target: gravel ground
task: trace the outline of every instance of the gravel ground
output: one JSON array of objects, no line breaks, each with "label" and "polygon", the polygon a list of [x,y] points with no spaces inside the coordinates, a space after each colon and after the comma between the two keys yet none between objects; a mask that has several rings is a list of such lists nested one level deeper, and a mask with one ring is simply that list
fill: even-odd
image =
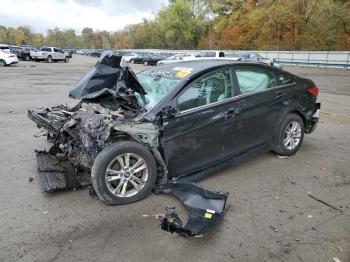
[{"label": "gravel ground", "polygon": [[[52,194],[41,193],[38,183],[34,148],[42,149],[48,146],[44,138],[37,139],[33,137],[38,131],[33,123],[26,116],[26,109],[65,103],[72,105],[76,102],[68,99],[67,93],[72,87],[97,61],[93,58],[74,56],[70,63],[46,63],[20,62],[17,66],[0,68],[0,162],[1,168],[0,173],[2,189],[0,195],[0,261],[309,261],[350,261],[350,137],[350,72],[345,70],[286,67],[290,72],[312,78],[320,89],[323,114],[318,127],[314,133],[305,137],[304,143],[297,155],[287,159],[279,159],[268,153],[236,167],[228,169],[200,183],[212,189],[229,192],[228,209],[225,216],[216,229],[204,238],[191,240],[161,231],[153,215],[164,212],[165,205],[176,206],[184,217],[186,213],[174,198],[164,195],[152,195],[143,201],[129,205],[112,207],[90,197],[87,190],[83,190]],[[342,209],[343,214],[307,196],[308,191],[325,201]],[[139,71],[144,66],[135,66],[135,71]],[[34,180],[29,182],[31,176]]]}]

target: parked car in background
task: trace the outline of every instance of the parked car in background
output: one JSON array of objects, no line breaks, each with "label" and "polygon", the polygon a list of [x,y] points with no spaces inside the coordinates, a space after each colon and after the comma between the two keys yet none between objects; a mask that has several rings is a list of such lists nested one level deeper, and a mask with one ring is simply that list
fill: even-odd
[{"label": "parked car in background", "polygon": [[165,59],[164,57],[156,54],[148,54],[150,55],[145,56],[143,60],[143,64],[147,66],[150,65],[157,65],[158,62]]},{"label": "parked car in background", "polygon": [[63,51],[67,53],[69,56],[69,58],[72,58],[74,51],[73,49],[63,49]]},{"label": "parked car in background", "polygon": [[19,46],[9,46],[10,50],[10,53],[14,54],[19,58],[20,58],[20,54],[22,50],[21,49]]},{"label": "parked car in background", "polygon": [[0,44],[0,51],[7,52],[5,53],[10,53],[10,46],[5,44]]},{"label": "parked car in background", "polygon": [[101,52],[99,51],[93,51],[87,54],[90,56],[93,57],[100,57],[101,56]]},{"label": "parked car in background", "polygon": [[195,58],[214,58],[225,57],[225,53],[222,51],[201,51],[194,54]]},{"label": "parked car in background", "polygon": [[67,63],[69,62],[69,54],[56,47],[43,47],[38,51],[34,51],[30,53],[34,61],[47,61],[48,63],[60,61],[63,61]]},{"label": "parked car in background", "polygon": [[171,56],[164,60],[159,61],[157,62],[157,66],[161,66],[162,65],[174,63],[181,62],[181,61],[194,59],[196,58],[192,55],[184,54],[176,54],[178,55]]},{"label": "parked car in background", "polygon": [[249,62],[254,62],[263,63],[268,65],[273,66],[277,68],[282,69],[282,65],[279,64],[274,62],[274,59],[265,58],[260,55],[261,54],[253,53],[228,53],[227,52],[226,57],[232,57],[239,58],[240,61]]},{"label": "parked car in background", "polygon": [[17,54],[13,54],[5,52],[1,50],[0,51],[0,66],[7,66],[12,65],[18,63],[18,59],[16,55]]},{"label": "parked car in background", "polygon": [[134,64],[142,64],[144,63],[144,59],[148,57],[148,54],[144,53],[141,53],[137,54],[137,56],[130,59],[129,63]]},{"label": "parked car in background", "polygon": [[138,54],[134,53],[129,53],[124,55],[123,54],[122,58],[124,61],[129,62],[131,61],[129,60],[131,60],[138,57]]},{"label": "parked car in background", "polygon": [[31,60],[32,58],[30,53],[32,52],[30,51],[36,51],[38,50],[34,47],[27,45],[23,46],[21,46],[13,53],[16,53],[17,57],[20,59],[27,61]]}]

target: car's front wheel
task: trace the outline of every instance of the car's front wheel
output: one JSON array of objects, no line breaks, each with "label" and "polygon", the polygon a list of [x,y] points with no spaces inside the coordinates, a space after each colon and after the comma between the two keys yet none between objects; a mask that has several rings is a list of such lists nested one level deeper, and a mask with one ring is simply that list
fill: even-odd
[{"label": "car's front wheel", "polygon": [[92,184],[97,195],[108,204],[115,205],[126,204],[138,201],[146,197],[151,191],[155,184],[157,176],[157,170],[155,161],[153,155],[145,147],[138,143],[127,141],[122,142],[118,142],[110,145],[100,152],[96,158],[93,165],[91,174]]},{"label": "car's front wheel", "polygon": [[64,62],[67,63],[69,62],[69,57],[68,56],[66,57],[65,58]]},{"label": "car's front wheel", "polygon": [[304,127],[304,123],[300,116],[293,114],[288,114],[282,122],[278,132],[276,136],[276,142],[274,152],[277,154],[284,156],[290,156],[294,154],[298,151],[302,144],[304,136],[305,129]]},{"label": "car's front wheel", "polygon": [[147,66],[148,66],[149,62],[148,64],[148,61],[144,61],[144,65]]},{"label": "car's front wheel", "polygon": [[48,56],[46,61],[48,62],[46,63],[52,63],[52,61],[53,61],[51,56]]},{"label": "car's front wheel", "polygon": [[4,60],[0,59],[0,66],[6,66],[6,62]]}]

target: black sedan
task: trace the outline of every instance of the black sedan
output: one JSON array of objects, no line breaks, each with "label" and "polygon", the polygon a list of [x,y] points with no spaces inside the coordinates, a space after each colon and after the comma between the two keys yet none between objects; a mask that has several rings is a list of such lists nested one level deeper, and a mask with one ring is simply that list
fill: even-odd
[{"label": "black sedan", "polygon": [[[160,188],[172,181],[198,179],[210,174],[214,171],[248,159],[264,152],[272,151],[279,155],[288,156],[295,154],[301,147],[305,134],[310,134],[316,127],[319,117],[320,104],[316,103],[318,89],[311,80],[301,78],[284,71],[259,63],[249,63],[220,60],[210,60],[188,61],[152,68],[135,75],[127,68],[112,67],[113,62],[119,66],[120,58],[112,58],[104,61],[79,82],[76,88],[69,95],[83,101],[73,108],[62,106],[39,112],[29,111],[29,117],[40,126],[48,130],[51,141],[55,141],[49,152],[41,152],[39,164],[49,158],[51,164],[58,154],[61,167],[65,157],[72,167],[64,171],[62,178],[78,176],[82,173],[74,174],[75,170],[91,170],[91,181],[94,189],[98,196],[109,204],[125,204],[143,199],[155,188]],[[95,76],[99,76],[105,71],[105,82],[100,78],[96,86]],[[46,179],[49,171],[39,167],[44,173]],[[107,70],[107,65],[113,68]],[[51,155],[45,158],[45,154]]]},{"label": "black sedan", "polygon": [[138,53],[136,57],[132,57],[130,60],[130,63],[133,64],[143,64],[145,59],[149,57],[149,55],[144,53]]},{"label": "black sedan", "polygon": [[149,55],[147,56],[143,59],[143,64],[146,66],[153,65],[151,66],[157,65],[158,62],[167,58],[157,55]]}]

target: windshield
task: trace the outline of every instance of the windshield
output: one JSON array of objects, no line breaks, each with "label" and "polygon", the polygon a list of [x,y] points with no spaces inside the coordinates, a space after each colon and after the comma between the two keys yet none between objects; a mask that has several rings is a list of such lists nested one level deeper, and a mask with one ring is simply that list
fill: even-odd
[{"label": "windshield", "polygon": [[[143,87],[146,92],[145,99],[146,100],[145,109],[148,111],[154,108],[180,81],[179,79],[171,78],[161,74],[160,71],[157,75],[152,70],[151,73],[143,72],[137,75],[138,80]],[[137,93],[135,93],[139,103],[142,104],[141,96]]]}]

